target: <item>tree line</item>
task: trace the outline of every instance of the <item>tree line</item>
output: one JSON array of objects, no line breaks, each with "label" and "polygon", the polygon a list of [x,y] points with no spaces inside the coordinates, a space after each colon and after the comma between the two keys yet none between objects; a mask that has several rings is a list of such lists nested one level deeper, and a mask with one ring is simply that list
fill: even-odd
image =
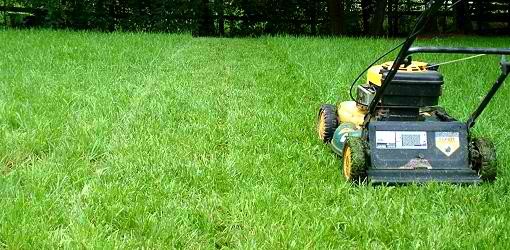
[{"label": "tree line", "polygon": [[[429,0],[3,0],[0,7],[1,20],[5,26],[24,27],[44,27],[114,31],[179,32],[189,32],[201,36],[254,36],[266,34],[321,35],[364,35],[375,36],[384,35],[397,36],[406,34]],[[491,1],[487,0],[462,1],[446,1],[442,9],[428,27],[426,32],[439,33],[510,34],[510,0]]]}]

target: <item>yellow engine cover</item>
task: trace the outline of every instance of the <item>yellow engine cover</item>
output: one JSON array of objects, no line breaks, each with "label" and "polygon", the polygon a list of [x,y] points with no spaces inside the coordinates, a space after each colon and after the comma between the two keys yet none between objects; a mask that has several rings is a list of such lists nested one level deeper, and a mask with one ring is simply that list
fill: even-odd
[{"label": "yellow engine cover", "polygon": [[[372,67],[368,70],[367,77],[367,83],[372,85],[381,86],[382,82],[382,74],[380,73],[382,69],[389,69],[393,66],[393,62],[387,62],[380,65],[377,65]],[[421,72],[428,71],[427,67],[428,63],[416,61],[412,61],[412,63],[406,67],[403,65],[400,66],[399,71],[414,72]]]},{"label": "yellow engine cover", "polygon": [[343,123],[348,122],[354,124],[359,128],[362,126],[366,112],[366,110],[364,110],[358,107],[355,101],[344,101],[339,104],[337,108],[337,113],[339,120]]}]

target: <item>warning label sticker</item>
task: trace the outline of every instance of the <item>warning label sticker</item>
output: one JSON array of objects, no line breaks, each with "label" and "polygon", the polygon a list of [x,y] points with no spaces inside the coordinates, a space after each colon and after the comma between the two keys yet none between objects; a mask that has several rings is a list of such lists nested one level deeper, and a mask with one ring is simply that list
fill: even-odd
[{"label": "warning label sticker", "polygon": [[427,149],[427,133],[422,131],[376,131],[376,148],[381,149]]},{"label": "warning label sticker", "polygon": [[437,148],[448,157],[450,156],[456,151],[460,148],[459,132],[435,132],[435,144],[436,148]]},{"label": "warning label sticker", "polygon": [[379,148],[384,148],[393,149],[396,147],[395,132],[396,131],[376,131],[376,147]]}]

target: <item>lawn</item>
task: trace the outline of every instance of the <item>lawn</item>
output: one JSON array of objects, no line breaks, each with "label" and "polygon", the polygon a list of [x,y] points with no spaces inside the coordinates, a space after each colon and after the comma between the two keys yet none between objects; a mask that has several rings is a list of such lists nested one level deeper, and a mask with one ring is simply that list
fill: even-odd
[{"label": "lawn", "polygon": [[[508,248],[510,244],[510,156],[508,106],[510,87],[505,85],[478,121],[474,134],[492,138],[497,146],[501,167],[497,181],[476,186],[460,186],[443,184],[413,185],[400,187],[356,186],[344,181],[339,172],[340,161],[315,135],[315,117],[319,104],[348,99],[349,82],[372,60],[400,41],[388,39],[268,37],[248,39],[194,38],[189,35],[73,32],[67,31],[25,31],[3,30],[0,36],[0,248],[54,248],[58,247],[95,248],[224,248],[466,248]],[[498,57],[488,56],[442,67],[446,82],[441,103],[454,116],[464,119],[471,113],[499,73]],[[421,40],[422,45],[510,47],[508,38],[481,38],[458,37]],[[441,62],[457,58],[451,55],[414,56],[427,61]]]}]

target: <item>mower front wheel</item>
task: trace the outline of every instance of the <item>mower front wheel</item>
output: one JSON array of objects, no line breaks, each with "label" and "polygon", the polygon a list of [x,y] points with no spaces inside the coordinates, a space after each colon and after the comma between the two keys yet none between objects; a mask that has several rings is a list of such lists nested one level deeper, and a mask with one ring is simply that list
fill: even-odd
[{"label": "mower front wheel", "polygon": [[481,138],[476,139],[472,140],[471,147],[471,161],[473,169],[477,172],[481,179],[485,181],[492,181],[496,179],[497,173],[498,164],[496,156],[496,151],[493,143],[487,139]]},{"label": "mower front wheel", "polygon": [[365,151],[365,147],[362,139],[357,137],[348,137],[346,141],[344,146],[342,159],[343,159],[343,174],[346,180],[354,182],[362,182],[366,178],[367,164],[367,159]]},{"label": "mower front wheel", "polygon": [[322,104],[319,110],[317,121],[317,130],[319,139],[325,143],[329,143],[333,137],[335,131],[338,126],[338,122],[336,112],[336,106],[328,104]]}]

